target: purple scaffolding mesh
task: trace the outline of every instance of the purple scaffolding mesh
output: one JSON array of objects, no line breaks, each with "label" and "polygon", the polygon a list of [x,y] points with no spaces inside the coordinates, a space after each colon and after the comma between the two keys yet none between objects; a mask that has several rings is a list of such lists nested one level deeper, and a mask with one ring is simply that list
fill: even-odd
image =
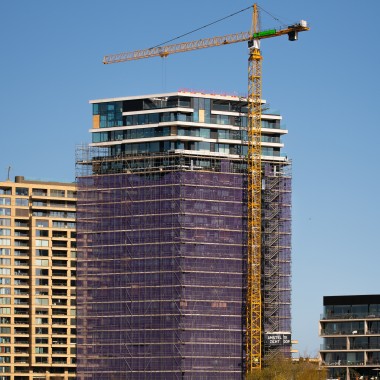
[{"label": "purple scaffolding mesh", "polygon": [[[91,163],[91,171],[100,174],[78,176],[78,288],[78,379],[194,379],[242,379],[244,372],[245,293],[246,285],[246,179],[244,163],[215,159],[203,165],[203,170],[192,170],[196,165],[185,158],[178,164],[176,157],[159,161],[141,157],[115,166],[111,162]],[[263,222],[273,222],[277,218],[278,222],[273,234],[263,227],[263,318],[265,331],[290,331],[290,238],[290,199],[287,194],[290,179],[278,167],[277,172],[271,167],[265,167],[264,178],[272,179],[280,177],[279,185],[267,186],[263,193]],[[286,186],[276,197],[273,189]],[[269,198],[276,198],[277,206],[273,206]],[[115,174],[107,174],[116,167]]]}]

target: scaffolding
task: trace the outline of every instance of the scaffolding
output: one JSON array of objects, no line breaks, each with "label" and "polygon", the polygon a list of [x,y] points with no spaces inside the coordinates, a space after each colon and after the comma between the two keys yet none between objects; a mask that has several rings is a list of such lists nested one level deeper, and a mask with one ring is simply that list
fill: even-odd
[{"label": "scaffolding", "polygon": [[[242,379],[245,371],[245,321],[247,270],[247,163],[243,157],[231,158],[173,152],[110,157],[107,149],[77,147],[78,203],[77,207],[78,243],[78,359],[77,370],[79,380],[112,379]],[[263,211],[263,220],[269,224],[263,230],[263,320],[265,331],[275,331],[290,326],[290,288],[285,291],[283,279],[290,280],[290,245],[285,249],[269,239],[270,229],[279,236],[291,229],[283,227],[288,209],[288,179],[282,166],[267,163],[262,174],[266,184],[263,190],[263,201],[268,210]],[[272,353],[274,348],[264,348],[265,352]]]},{"label": "scaffolding", "polygon": [[[264,163],[263,168],[262,215],[262,255],[263,261],[262,265],[263,271],[262,275],[263,309],[263,329],[264,333],[291,332],[291,189],[291,168],[290,163],[282,164],[274,164]],[[266,360],[280,353],[286,357],[291,358],[291,346],[264,346],[264,356]]]}]

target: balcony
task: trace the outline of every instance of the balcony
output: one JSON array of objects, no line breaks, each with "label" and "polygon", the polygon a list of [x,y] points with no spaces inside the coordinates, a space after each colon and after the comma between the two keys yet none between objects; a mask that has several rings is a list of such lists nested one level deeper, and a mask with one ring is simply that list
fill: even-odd
[{"label": "balcony", "polygon": [[15,240],[14,243],[15,246],[22,247],[29,247],[29,240]]},{"label": "balcony", "polygon": [[35,196],[41,196],[46,197],[47,195],[47,190],[45,189],[33,189],[32,191],[32,195]]},{"label": "balcony", "polygon": [[65,358],[54,358],[53,356],[52,360],[52,364],[65,364],[67,363],[67,359]]},{"label": "balcony", "polygon": [[29,274],[28,270],[24,270],[18,269],[14,271],[14,275],[17,276],[28,276]]},{"label": "balcony", "polygon": [[14,236],[19,237],[24,237],[28,238],[29,237],[29,233],[28,231],[20,230],[15,230],[14,232]]},{"label": "balcony", "polygon": [[28,260],[15,260],[14,263],[15,266],[29,266],[29,264]]},{"label": "balcony", "polygon": [[29,352],[29,347],[18,347],[16,346],[14,350],[15,350],[15,353],[19,353],[28,354]]},{"label": "balcony", "polygon": [[67,319],[59,318],[55,319],[53,319],[52,322],[53,326],[54,324],[61,325],[67,325]]},{"label": "balcony", "polygon": [[29,335],[29,329],[27,328],[21,328],[15,327],[14,330],[14,334],[17,335]]},{"label": "balcony", "polygon": [[62,296],[66,297],[67,295],[67,290],[61,289],[53,289],[52,294],[54,296]]},{"label": "balcony", "polygon": [[65,260],[53,260],[52,262],[52,266],[55,267],[67,267],[67,261]]},{"label": "balcony", "polygon": [[15,357],[14,362],[15,363],[28,363],[28,357]]},{"label": "balcony", "polygon": [[29,256],[29,251],[27,250],[21,250],[15,249],[14,251],[14,255],[17,256]]},{"label": "balcony", "polygon": [[67,248],[67,241],[64,241],[52,240],[52,247],[55,248]]},{"label": "balcony", "polygon": [[15,298],[14,300],[14,304],[17,305],[29,305],[29,300],[27,299],[23,299]]},{"label": "balcony", "polygon": [[62,298],[58,299],[54,299],[52,300],[52,304],[55,306],[67,306],[67,299],[63,299]]},{"label": "balcony", "polygon": [[24,309],[20,308],[15,308],[14,311],[15,314],[20,315],[29,315],[29,309],[27,308]]},{"label": "balcony", "polygon": [[55,355],[61,355],[61,354],[65,355],[67,354],[67,350],[66,349],[58,348],[53,348],[52,350],[52,354]]},{"label": "balcony", "polygon": [[66,345],[67,343],[67,339],[65,338],[53,338],[52,340],[52,344],[55,345]]},{"label": "balcony", "polygon": [[27,318],[15,318],[14,323],[17,324],[24,324],[29,325],[29,319]]},{"label": "balcony", "polygon": [[67,332],[67,330],[65,329],[57,329],[53,328],[52,335],[68,335]]},{"label": "balcony", "polygon": [[52,309],[52,315],[67,315],[67,309]]},{"label": "balcony", "polygon": [[16,337],[14,339],[14,344],[24,344],[29,345],[29,339],[22,338]]},{"label": "balcony", "polygon": [[17,295],[28,296],[29,294],[29,293],[28,289],[16,289],[18,288],[14,289],[14,294]]},{"label": "balcony", "polygon": [[322,344],[320,347],[321,350],[347,350],[347,345],[340,345],[326,344]]},{"label": "balcony", "polygon": [[53,268],[52,273],[52,277],[67,277],[67,271],[65,270],[54,270]]}]

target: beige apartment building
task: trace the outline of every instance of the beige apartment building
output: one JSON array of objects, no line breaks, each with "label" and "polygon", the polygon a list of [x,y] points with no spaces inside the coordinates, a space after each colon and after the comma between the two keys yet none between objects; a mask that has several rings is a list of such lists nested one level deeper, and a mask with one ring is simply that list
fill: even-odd
[{"label": "beige apartment building", "polygon": [[18,175],[13,182],[9,180],[0,183],[0,380],[63,380],[76,378],[76,228],[75,222],[76,212],[76,188],[75,184],[53,182],[29,181]]}]

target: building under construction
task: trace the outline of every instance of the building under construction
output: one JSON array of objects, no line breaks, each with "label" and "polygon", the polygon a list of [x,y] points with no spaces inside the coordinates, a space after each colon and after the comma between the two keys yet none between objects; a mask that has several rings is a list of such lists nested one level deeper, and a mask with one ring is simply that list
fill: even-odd
[{"label": "building under construction", "polygon": [[[77,207],[78,281],[77,291],[78,311],[78,379],[219,379],[242,379],[245,372],[245,319],[247,275],[247,99],[234,96],[181,92],[92,101],[93,113],[92,144],[77,149],[78,203]],[[288,132],[281,127],[281,116],[266,112],[263,102],[262,129],[262,230],[261,234],[262,354],[265,359],[280,352],[290,357],[291,309],[291,185],[290,162],[283,154],[281,137]]]}]

